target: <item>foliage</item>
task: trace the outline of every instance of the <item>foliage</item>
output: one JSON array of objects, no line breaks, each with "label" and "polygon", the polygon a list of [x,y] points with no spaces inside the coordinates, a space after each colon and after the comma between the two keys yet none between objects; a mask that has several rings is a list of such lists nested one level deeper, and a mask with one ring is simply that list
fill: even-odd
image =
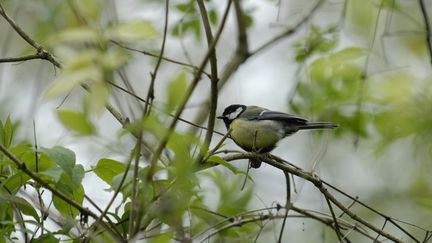
[{"label": "foliage", "polygon": [[[320,120],[337,122],[344,128],[336,130],[332,141],[345,143],[348,138],[370,144],[377,158],[387,156],[398,142],[410,143],[405,150],[411,152],[414,161],[429,169],[432,152],[432,123],[431,112],[432,92],[429,74],[420,78],[415,68],[402,69],[383,48],[378,47],[378,37],[387,35],[392,22],[409,27],[410,31],[423,31],[423,25],[405,23],[406,18],[418,24],[417,16],[408,15],[403,9],[416,9],[417,5],[400,1],[346,1],[342,12],[342,18],[333,23],[322,23],[312,18],[317,10],[313,10],[291,29],[285,30],[286,36],[276,36],[254,50],[241,50],[256,45],[248,34],[256,23],[263,24],[255,14],[257,9],[241,2],[229,1],[229,15],[220,10],[227,4],[209,0],[203,1],[187,0],[170,3],[166,10],[163,1],[144,1],[146,7],[164,11],[169,23],[161,23],[162,17],[152,18],[153,13],[143,12],[145,17],[115,18],[113,3],[99,0],[46,1],[23,4],[35,22],[5,21],[26,45],[10,44],[25,54],[13,58],[0,58],[4,62],[29,62],[34,59],[46,60],[56,68],[52,83],[43,89],[44,104],[62,98],[60,108],[53,111],[67,132],[62,136],[93,145],[97,144],[108,150],[110,141],[119,153],[111,151],[101,156],[91,147],[87,148],[65,144],[46,146],[46,142],[38,143],[40,131],[23,135],[28,130],[18,126],[22,121],[13,113],[8,117],[0,109],[0,242],[25,240],[37,242],[83,241],[114,242],[147,240],[151,242],[192,241],[238,242],[257,241],[263,232],[279,230],[278,224],[266,225],[268,221],[278,222],[288,210],[290,215],[316,220],[329,227],[334,235],[341,237],[341,231],[351,237],[351,231],[360,233],[358,238],[382,235],[390,239],[384,226],[393,219],[370,208],[357,214],[367,219],[366,224],[352,215],[350,219],[327,188],[333,187],[315,175],[290,165],[285,161],[269,156],[261,158],[273,166],[312,183],[329,203],[328,212],[297,208],[287,195],[280,197],[287,200],[286,208],[277,203],[275,207],[256,209],[253,176],[229,161],[253,156],[222,149],[222,142],[209,135],[216,133],[210,124],[198,132],[184,129],[183,125],[203,128],[204,122],[193,123],[185,104],[191,104],[194,90],[199,90],[201,112],[212,121],[218,102],[218,91],[236,72],[239,66],[285,37],[297,37],[292,46],[299,73],[289,105],[293,111]],[[228,64],[217,73],[219,62],[210,57],[211,50],[196,63],[211,63],[203,67],[170,58],[165,49],[165,43],[176,42],[188,60],[189,53],[183,43],[193,37],[193,51],[200,52],[203,46],[219,33],[231,35],[231,30],[221,28],[235,22],[237,47],[233,58],[219,58],[226,43],[220,41],[216,47],[218,58],[228,60]],[[423,169],[404,189],[414,203],[430,212],[432,189],[428,169]],[[415,36],[398,41],[392,48],[411,55],[416,60],[425,58],[428,49],[426,40]],[[12,1],[0,2],[2,19],[7,19],[6,13],[18,4]],[[106,132],[103,124],[114,118],[121,124],[113,131]],[[93,201],[93,190],[105,191],[107,196],[104,202]],[[210,88],[211,94],[207,96],[207,77],[215,76],[219,86]],[[365,233],[378,218],[386,222],[380,229]],[[379,17],[383,10],[396,15],[382,24]],[[86,148],[93,153],[89,163],[80,156]],[[140,77],[130,76],[132,66],[141,66]],[[426,225],[410,239],[421,237],[430,225]],[[338,191],[357,207],[360,201]],[[87,180],[96,180],[103,188],[94,188]],[[306,35],[291,35],[301,29],[306,30]],[[341,217],[335,218],[332,206],[340,212]],[[398,225],[404,237],[411,236]],[[223,18],[236,15],[233,21]],[[218,143],[215,149],[206,147]],[[304,25],[309,19],[312,25]],[[207,16],[210,27],[205,24]]]}]

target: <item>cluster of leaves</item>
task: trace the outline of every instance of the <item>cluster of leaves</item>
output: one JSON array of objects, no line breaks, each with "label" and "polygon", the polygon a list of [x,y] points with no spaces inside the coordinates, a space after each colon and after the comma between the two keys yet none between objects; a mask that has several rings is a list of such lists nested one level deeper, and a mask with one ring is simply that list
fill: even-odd
[{"label": "cluster of leaves", "polygon": [[363,67],[360,61],[365,58],[366,53],[363,49],[355,47],[348,47],[341,50],[328,53],[336,48],[337,40],[334,36],[327,37],[330,33],[334,33],[337,28],[331,27],[323,30],[315,26],[304,40],[295,44],[297,50],[296,61],[303,62],[312,59],[308,64],[308,74],[306,78],[300,82],[297,88],[296,96],[292,103],[293,110],[297,112],[306,112],[320,116],[315,119],[332,120],[339,123],[344,124],[344,131],[350,131],[361,137],[367,137],[366,117],[368,116],[367,111],[358,107],[359,102],[365,102],[365,100],[359,100],[361,96],[367,96],[363,87],[364,82],[362,74]]},{"label": "cluster of leaves", "polygon": [[[114,205],[108,213],[113,219],[119,232],[125,236],[138,230],[147,229],[144,237],[153,239],[157,242],[165,242],[175,237],[194,237],[208,231],[214,225],[222,220],[219,216],[230,217],[244,212],[251,198],[252,192],[250,188],[240,193],[239,182],[242,178],[236,176],[230,184],[223,172],[216,170],[197,174],[196,152],[200,150],[200,141],[195,136],[173,132],[166,147],[166,155],[161,157],[161,163],[157,164],[155,180],[148,180],[149,167],[145,163],[134,171],[133,158],[138,155],[132,152],[129,161],[119,161],[108,158],[102,158],[89,170],[85,170],[83,166],[75,161],[75,152],[63,147],[43,148],[36,151],[31,144],[23,142],[13,147],[12,142],[13,127],[9,118],[4,125],[0,123],[0,137],[3,145],[20,161],[40,178],[78,204],[82,206],[86,192],[82,184],[84,176],[96,175],[108,185],[107,192],[118,192],[114,197],[121,196],[121,202]],[[9,238],[17,229],[14,223],[21,220],[14,219],[14,210],[18,210],[21,214],[33,217],[24,221],[36,227],[28,226],[27,233],[32,234],[35,240],[42,239],[57,242],[59,237],[75,238],[74,231],[78,226],[78,217],[82,217],[81,213],[68,202],[54,196],[49,198],[43,197],[43,203],[18,196],[28,186],[39,192],[44,189],[18,168],[7,157],[1,156],[2,174],[1,184],[3,189],[0,196],[5,199],[2,206],[2,221],[6,222],[2,237]],[[168,101],[163,109],[156,110],[142,120],[135,121],[119,134],[136,136],[142,130],[144,140],[142,146],[151,148],[157,145],[167,132],[166,113],[174,110],[182,97],[187,86],[187,75],[183,72],[167,86]],[[95,135],[94,126],[83,113],[64,110],[59,110],[58,115],[60,121],[76,135]],[[36,233],[48,216],[47,212],[52,211],[50,202],[69,225],[58,231],[48,228],[41,231],[45,233],[36,237]],[[214,207],[203,202],[208,201],[207,197],[214,197],[214,193],[209,193],[198,185],[206,177],[211,179],[219,193],[219,204]],[[224,230],[218,236],[224,238],[248,237],[255,227],[243,227],[242,230]],[[220,163],[237,174],[238,169],[215,156],[210,156],[208,163]],[[135,226],[140,228],[130,231],[130,214],[135,216]],[[105,240],[110,239],[110,234],[103,233],[94,237]],[[89,223],[88,228],[92,227],[93,220],[84,223]],[[31,205],[41,205],[39,214],[38,207]]]},{"label": "cluster of leaves", "polygon": [[[82,85],[89,91],[85,98],[84,103],[85,112],[100,113],[104,108],[110,95],[110,87],[109,82],[113,80],[113,75],[115,71],[125,66],[129,59],[129,55],[124,49],[112,44],[112,42],[121,42],[123,43],[148,41],[158,36],[158,33],[150,21],[143,20],[134,20],[132,21],[109,24],[101,28],[96,28],[86,22],[67,27],[62,31],[53,35],[49,35],[44,41],[53,51],[56,56],[61,60],[62,69],[54,82],[46,91],[45,96],[49,98],[67,94],[78,86]],[[88,8],[87,4],[93,5],[96,3],[92,1],[87,2],[79,1],[77,8],[82,9],[94,9]],[[92,12],[88,16],[98,16],[101,14]],[[82,18],[87,19],[87,12],[84,10]]]},{"label": "cluster of leaves", "polygon": [[[33,145],[23,142],[16,145],[12,143],[13,135],[13,131],[11,123],[8,117],[4,125],[0,123],[0,133],[4,136],[1,145],[8,149],[24,166],[58,191],[66,195],[72,200],[80,204],[83,204],[84,194],[84,189],[82,182],[85,173],[84,168],[81,164],[77,164],[74,152],[63,147],[43,148],[35,152]],[[48,216],[45,206],[52,203],[43,203],[39,204],[40,214],[36,211],[38,208],[29,196],[29,194],[25,193],[27,187],[33,188],[38,194],[42,201],[41,186],[35,182],[9,159],[2,155],[0,158],[0,171],[1,175],[0,182],[0,196],[1,200],[0,205],[1,211],[0,215],[2,238],[13,240],[12,233],[19,229],[18,223],[31,228],[21,229],[30,232],[35,232],[41,227],[43,227],[43,222]],[[53,203],[56,209],[66,218],[74,218],[78,216],[80,212],[68,203],[53,195],[48,200]],[[70,230],[73,225],[64,224],[64,232]],[[17,214],[21,220],[16,220]],[[42,239],[47,236],[41,235]],[[54,232],[49,235],[57,234]],[[27,219],[25,216],[31,216]]]},{"label": "cluster of leaves", "polygon": [[[183,71],[167,85],[167,102],[163,105],[156,103],[150,114],[131,123],[119,132],[120,136],[131,136],[142,149],[123,154],[124,161],[100,157],[95,164],[86,168],[76,160],[75,152],[61,146],[37,149],[29,142],[12,140],[14,129],[9,118],[0,124],[0,142],[12,155],[37,177],[50,185],[51,189],[66,196],[68,201],[58,197],[48,191],[6,156],[0,155],[0,200],[0,240],[18,240],[19,232],[30,237],[36,242],[58,242],[62,239],[82,239],[89,237],[94,240],[113,241],[112,235],[105,231],[99,231],[98,219],[105,221],[109,217],[122,238],[128,239],[136,235],[159,242],[168,242],[174,238],[187,238],[200,237],[222,221],[222,225],[230,223],[219,217],[230,217],[244,212],[251,198],[252,192],[250,188],[241,192],[237,185],[243,177],[234,177],[233,181],[227,179],[224,171],[212,170],[201,173],[197,172],[196,158],[202,147],[197,137],[173,131],[161,157],[155,167],[154,176],[150,177],[149,156],[145,149],[153,150],[168,132],[167,122],[170,118],[167,114],[175,110],[183,97],[190,77]],[[114,81],[115,72],[129,63],[130,57],[126,50],[113,43],[149,44],[158,34],[151,22],[144,20],[103,24],[101,28],[104,1],[89,1],[73,1],[49,2],[59,11],[53,11],[36,29],[36,36],[60,61],[61,68],[54,82],[45,92],[45,98],[64,96],[82,87],[88,90],[83,100],[83,111],[61,109],[56,112],[60,122],[76,136],[98,136],[91,114],[101,114],[111,94],[110,83]],[[114,202],[107,210],[106,216],[90,207],[98,217],[94,218],[73,206],[71,202],[86,208],[90,203],[92,189],[83,184],[83,178],[96,176],[106,183],[107,200]],[[194,31],[196,35],[201,35],[200,20],[194,0],[184,4],[177,4],[175,9],[185,15],[184,21],[174,28],[173,33],[182,28],[182,32]],[[228,239],[248,236],[253,228],[245,227],[241,231],[225,230],[215,235],[223,239]],[[238,173],[236,168],[215,156],[210,156],[207,162],[223,164],[232,171]],[[209,6],[209,19],[214,26],[218,21],[216,6]],[[199,185],[208,178],[214,183],[214,191],[210,193]],[[207,202],[218,194],[222,203],[213,206]],[[44,222],[56,222],[57,227]],[[135,137],[142,133],[142,141]]]},{"label": "cluster of leaves", "polygon": [[425,131],[430,131],[430,118],[423,114],[428,114],[431,94],[428,82],[421,82],[408,70],[398,70],[370,75],[365,73],[370,61],[370,51],[356,47],[345,47],[335,51],[337,41],[333,38],[328,38],[328,34],[336,30],[332,27],[323,30],[318,27],[313,27],[309,35],[294,45],[297,50],[296,61],[308,64],[306,75],[302,76],[297,89],[296,96],[291,103],[293,110],[297,112],[306,112],[318,116],[317,119],[330,120],[340,123],[345,128],[336,131],[337,133],[350,132],[359,138],[367,138],[372,133],[377,133],[381,135],[381,139],[377,140],[377,151],[383,151],[391,144],[400,138],[409,138],[413,136],[419,138],[419,144],[427,144],[426,148],[432,143],[422,135]]},{"label": "cluster of leaves", "polygon": [[[317,116],[316,119],[337,121],[343,129],[336,130],[336,134],[349,133],[374,146],[376,155],[386,155],[403,144],[403,151],[413,153],[408,165],[421,169],[413,175],[405,174],[406,178],[412,178],[405,189],[411,203],[416,202],[420,208],[425,208],[430,211],[432,205],[429,199],[432,194],[430,175],[424,171],[429,171],[432,154],[432,132],[431,107],[432,97],[431,80],[418,74],[418,65],[398,67],[399,62],[388,58],[389,50],[403,50],[408,60],[428,60],[425,37],[421,35],[406,35],[397,42],[386,42],[383,35],[389,35],[392,29],[402,29],[406,32],[423,31],[423,25],[418,22],[409,14],[407,9],[418,11],[417,3],[400,1],[356,1],[350,1],[347,17],[352,28],[348,31],[357,30],[358,38],[367,40],[368,49],[335,45],[337,41],[331,35],[333,28],[323,28],[313,27],[309,35],[294,45],[297,50],[296,61],[305,64],[295,96],[291,103],[293,110]],[[385,10],[391,11],[393,17],[386,19],[386,27],[382,30],[377,26],[379,13]],[[395,167],[404,166],[406,161],[401,162],[393,161]],[[379,69],[385,61],[385,70]],[[347,31],[345,33],[355,35]]]},{"label": "cluster of leaves", "polygon": [[[195,0],[187,0],[187,2],[175,4],[175,8],[179,13],[181,17],[179,21],[173,26],[172,31],[173,36],[181,37],[186,35],[192,33],[196,39],[200,39],[202,36],[202,30],[201,17]],[[206,1],[207,7],[208,16],[211,24],[214,26],[218,23],[219,19],[219,14],[217,10],[217,6],[210,1]],[[253,19],[250,11],[245,11],[244,20],[246,27],[250,27],[253,23]]]}]

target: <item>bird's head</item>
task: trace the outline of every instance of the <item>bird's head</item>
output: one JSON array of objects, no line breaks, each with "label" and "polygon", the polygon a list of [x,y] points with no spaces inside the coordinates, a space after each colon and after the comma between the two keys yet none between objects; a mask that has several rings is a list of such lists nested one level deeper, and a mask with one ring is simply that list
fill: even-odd
[{"label": "bird's head", "polygon": [[239,117],[246,109],[247,107],[244,105],[238,104],[234,104],[225,108],[221,116],[216,117],[223,120],[228,130],[232,121]]}]

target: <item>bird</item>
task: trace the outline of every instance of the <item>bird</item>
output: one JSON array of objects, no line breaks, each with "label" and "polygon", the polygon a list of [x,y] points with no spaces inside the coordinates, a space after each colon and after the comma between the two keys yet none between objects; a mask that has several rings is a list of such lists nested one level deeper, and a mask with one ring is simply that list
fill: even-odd
[{"label": "bird", "polygon": [[[257,106],[248,106],[241,104],[232,104],[225,108],[222,114],[216,118],[222,119],[228,131],[230,130],[230,136],[237,145],[246,151],[251,152],[255,152],[261,154],[267,154],[275,148],[280,140],[295,133],[300,130],[323,129],[333,129],[339,126],[336,122],[313,122],[301,117],[281,112],[271,110]],[[261,165],[261,161],[256,159],[250,159],[250,167],[258,169]]]}]

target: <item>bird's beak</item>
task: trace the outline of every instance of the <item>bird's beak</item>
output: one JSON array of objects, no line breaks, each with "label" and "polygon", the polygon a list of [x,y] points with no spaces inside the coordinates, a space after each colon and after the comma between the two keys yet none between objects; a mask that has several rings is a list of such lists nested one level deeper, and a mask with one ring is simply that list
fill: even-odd
[{"label": "bird's beak", "polygon": [[225,117],[221,116],[219,116],[215,118],[219,119],[223,119]]}]

